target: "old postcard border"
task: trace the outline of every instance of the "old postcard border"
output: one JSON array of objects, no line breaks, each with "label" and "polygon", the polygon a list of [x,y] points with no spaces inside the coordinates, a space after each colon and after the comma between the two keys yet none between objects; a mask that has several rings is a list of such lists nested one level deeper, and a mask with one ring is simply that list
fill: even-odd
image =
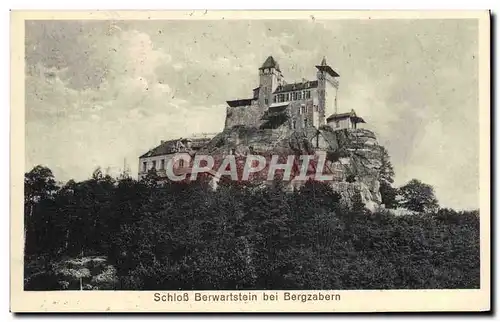
[{"label": "old postcard border", "polygon": [[[363,11],[236,11],[172,11],[168,12],[152,11],[120,11],[106,12],[102,11],[86,12],[81,11],[65,12],[31,12],[13,11],[11,15],[11,239],[11,310],[15,312],[157,312],[339,312],[414,311],[484,311],[490,309],[490,19],[488,11]],[[25,146],[24,101],[24,20],[59,19],[106,19],[119,20],[142,19],[244,19],[436,19],[452,18],[467,19],[479,19],[479,72],[480,158],[480,202],[481,268],[481,288],[477,290],[416,290],[346,291],[324,290],[319,293],[340,295],[340,300],[304,301],[285,301],[285,291],[244,291],[231,293],[256,294],[258,300],[229,302],[213,301],[195,301],[196,293],[207,295],[223,294],[215,291],[199,292],[174,292],[184,298],[186,293],[190,301],[155,301],[155,291],[130,292],[118,291],[91,291],[29,292],[23,291],[23,187]],[[263,300],[263,294],[271,295],[278,294],[279,301]],[[298,291],[291,294],[319,294],[315,291]],[[164,292],[158,292],[162,295],[169,295]]]}]

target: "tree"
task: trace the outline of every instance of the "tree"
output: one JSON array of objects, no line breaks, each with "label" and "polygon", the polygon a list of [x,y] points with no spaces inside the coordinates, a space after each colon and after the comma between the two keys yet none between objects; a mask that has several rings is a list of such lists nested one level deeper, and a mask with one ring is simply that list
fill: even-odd
[{"label": "tree", "polygon": [[[25,174],[24,185],[25,208],[24,217],[25,247],[29,248],[28,246],[32,244],[36,244],[34,233],[36,227],[38,226],[34,218],[34,214],[37,209],[37,206],[44,203],[44,201],[51,199],[58,188],[57,188],[53,173],[50,169],[44,166],[37,165],[29,172]],[[42,208],[38,221],[42,220],[44,213]],[[32,239],[33,243],[27,241]]]},{"label": "tree", "polygon": [[141,180],[141,182],[147,186],[152,188],[157,187],[160,180],[160,178],[155,169],[150,169],[147,173]]},{"label": "tree", "polygon": [[397,193],[398,193],[396,188],[392,187],[392,185],[386,181],[381,180],[380,185],[379,191],[381,195],[382,202],[385,206],[387,208],[396,208],[398,205],[397,197]]},{"label": "tree", "polygon": [[25,188],[25,203],[36,203],[42,199],[50,197],[57,189],[56,183],[52,171],[48,168],[44,166],[37,165],[29,172],[25,174],[24,186]]},{"label": "tree", "polygon": [[380,161],[381,163],[379,177],[381,182],[383,181],[389,183],[387,184],[392,184],[394,181],[394,175],[395,175],[394,171],[388,152],[385,147],[381,146],[380,145],[381,153]]},{"label": "tree", "polygon": [[405,208],[413,211],[422,212],[432,212],[437,211],[439,207],[437,198],[435,196],[434,188],[430,185],[424,183],[416,179],[413,179],[399,189],[399,194],[400,202],[401,206]]}]

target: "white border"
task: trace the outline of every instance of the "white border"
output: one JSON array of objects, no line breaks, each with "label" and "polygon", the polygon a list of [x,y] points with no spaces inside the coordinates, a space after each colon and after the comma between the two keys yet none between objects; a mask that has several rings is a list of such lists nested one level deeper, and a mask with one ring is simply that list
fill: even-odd
[{"label": "white border", "polygon": [[[91,0],[85,1],[85,7],[71,1],[63,4],[53,0],[47,0],[42,2],[36,1],[6,1],[1,3],[7,7],[2,12],[1,25],[6,47],[9,48],[9,14],[8,9],[62,9],[111,9],[115,8],[126,9],[180,9],[203,8],[213,9],[230,7],[236,9],[260,9],[271,8],[268,1],[257,0],[246,3],[237,2],[225,3],[221,1],[212,1],[208,3],[200,1],[186,1],[176,4],[153,1],[144,0],[139,2],[126,0],[120,1],[102,1]],[[422,0],[414,3],[399,1],[381,1],[373,2],[367,0],[336,1],[329,4],[318,1],[296,2],[289,0],[286,5],[274,4],[274,8],[290,9],[296,7],[306,8],[339,9],[457,9],[493,9],[493,12],[498,12],[500,1],[493,0],[455,1]],[[3,213],[4,227],[8,227],[9,199],[9,160],[8,156],[9,146],[9,109],[4,107],[1,111],[0,120],[4,123],[0,125],[2,129],[0,143],[4,149],[6,157],[2,159],[2,168],[6,172],[2,182],[0,197],[5,211]],[[10,79],[6,75],[1,91],[5,106],[9,106],[10,86]],[[8,312],[9,294],[9,288],[4,286],[2,296],[4,305],[3,312]],[[3,70],[10,70],[10,57],[8,50],[3,50]],[[5,231],[2,242],[7,255],[9,240],[8,235]],[[9,275],[8,260],[6,265],[2,265],[2,275],[6,280]],[[95,320],[102,321],[110,317],[100,317]],[[14,317],[10,315],[4,319],[10,321]],[[498,32],[494,32],[496,42],[498,40]],[[498,83],[492,90],[498,90]],[[60,320],[70,320],[70,316]],[[431,320],[438,318],[432,317],[425,318]],[[169,319],[175,319],[175,316],[170,316]],[[72,320],[81,317],[71,317]],[[351,319],[360,317],[346,317]],[[8,279],[4,285],[8,285]],[[335,316],[341,319],[345,317]],[[385,318],[383,315],[378,318]]]}]

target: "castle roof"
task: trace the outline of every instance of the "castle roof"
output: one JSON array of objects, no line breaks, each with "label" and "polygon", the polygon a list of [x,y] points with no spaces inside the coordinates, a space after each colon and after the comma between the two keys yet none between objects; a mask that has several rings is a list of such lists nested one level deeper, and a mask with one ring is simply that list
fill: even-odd
[{"label": "castle roof", "polygon": [[158,146],[152,149],[146,153],[140,156],[140,158],[150,157],[175,153],[175,149],[178,141],[180,140],[178,139],[174,140],[163,141],[159,146]]},{"label": "castle roof", "polygon": [[259,69],[272,68],[274,68],[280,71],[280,69],[279,65],[275,59],[271,56],[269,56],[265,61],[263,64]]},{"label": "castle roof", "polygon": [[330,76],[335,77],[339,77],[340,75],[336,72],[328,65],[326,61],[326,57],[323,57],[322,61],[320,65],[316,65],[316,68],[321,71],[323,71],[329,74]]},{"label": "castle roof", "polygon": [[330,76],[335,77],[339,77],[340,75],[336,72],[329,66],[327,66],[317,65],[316,67],[318,70],[327,72]]},{"label": "castle roof", "polygon": [[298,83],[287,84],[278,86],[274,92],[275,93],[287,92],[292,91],[314,88],[318,87],[318,81],[316,80],[314,81],[309,81]]},{"label": "castle roof", "polygon": [[251,104],[254,99],[252,98],[248,99],[240,99],[236,100],[226,101],[229,106],[232,107],[247,106],[251,105]]},{"label": "castle roof", "polygon": [[339,120],[350,118],[353,122],[360,123],[366,123],[362,117],[357,116],[354,110],[350,110],[352,111],[344,113],[333,114],[327,118],[327,122],[334,120],[334,121]]},{"label": "castle roof", "polygon": [[[208,143],[213,137],[202,137],[200,138],[182,138],[171,140],[166,141],[162,141],[161,144],[142,155],[138,158],[142,158],[158,156],[172,154],[179,152],[191,152],[195,151],[199,149]],[[178,143],[179,141],[184,144],[187,142],[191,142],[191,150],[186,149],[181,151],[178,150]]]}]

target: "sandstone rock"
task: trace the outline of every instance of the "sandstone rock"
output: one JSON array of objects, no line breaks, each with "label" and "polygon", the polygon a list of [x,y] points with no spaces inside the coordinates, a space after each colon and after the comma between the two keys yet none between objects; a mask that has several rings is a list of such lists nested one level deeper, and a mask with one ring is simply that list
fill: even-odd
[{"label": "sandstone rock", "polygon": [[415,215],[419,214],[418,212],[410,210],[403,208],[398,208],[394,209],[387,209],[390,213],[396,216],[400,216]]},{"label": "sandstone rock", "polygon": [[335,182],[331,184],[331,186],[333,191],[337,192],[340,196],[340,202],[342,206],[348,209],[353,209],[355,206],[356,197],[360,197],[359,201],[364,204],[364,208],[369,211],[373,212],[380,208],[380,204],[375,201],[370,190],[364,183],[360,182],[349,183],[347,182]]},{"label": "sandstone rock", "polygon": [[[299,131],[294,131],[284,127],[276,129],[265,129],[249,126],[236,126],[226,129],[215,137],[197,153],[206,153],[214,155],[240,154],[260,154],[272,152],[278,154],[308,154],[322,152],[327,154],[327,169],[343,172],[343,182],[332,182],[332,188],[341,195],[341,202],[350,209],[356,196],[360,197],[366,208],[371,211],[379,209],[381,204],[380,185],[379,179],[382,162],[382,147],[378,144],[375,133],[366,129],[346,129],[334,131],[328,126],[321,127],[319,130],[313,127]],[[319,142],[319,136],[325,144],[321,147],[314,142]]]}]

